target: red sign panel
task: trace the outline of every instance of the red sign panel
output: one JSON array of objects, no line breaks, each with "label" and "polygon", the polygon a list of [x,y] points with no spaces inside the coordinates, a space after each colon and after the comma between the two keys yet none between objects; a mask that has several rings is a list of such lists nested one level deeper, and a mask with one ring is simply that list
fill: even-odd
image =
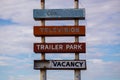
[{"label": "red sign panel", "polygon": [[37,53],[85,53],[86,51],[86,44],[84,43],[34,43],[34,52]]},{"label": "red sign panel", "polygon": [[39,36],[37,37],[42,36],[85,36],[85,26],[35,26],[34,28],[34,32],[33,30],[35,36]]}]

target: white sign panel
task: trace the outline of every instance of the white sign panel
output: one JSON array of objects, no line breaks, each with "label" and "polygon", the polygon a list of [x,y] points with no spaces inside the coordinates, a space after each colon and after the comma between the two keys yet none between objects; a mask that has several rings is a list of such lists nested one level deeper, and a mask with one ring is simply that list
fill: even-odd
[{"label": "white sign panel", "polygon": [[37,70],[42,69],[47,69],[52,70],[50,69],[54,70],[58,69],[63,70],[68,70],[71,69],[69,70],[80,69],[84,69],[85,71],[86,67],[86,61],[84,60],[72,60],[74,61],[70,60],[49,60],[51,61],[45,60],[47,61],[39,60],[35,60],[34,63],[34,69],[39,69]]}]

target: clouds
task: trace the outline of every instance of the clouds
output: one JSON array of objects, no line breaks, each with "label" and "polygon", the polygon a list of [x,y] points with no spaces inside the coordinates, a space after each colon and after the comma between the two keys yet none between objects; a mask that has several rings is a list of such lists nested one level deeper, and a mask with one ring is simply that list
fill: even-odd
[{"label": "clouds", "polygon": [[8,79],[11,80],[28,80],[26,79],[33,80],[38,80],[39,79],[39,75],[28,75],[30,76],[23,75],[19,75],[15,76],[11,75],[11,77],[10,75]]},{"label": "clouds", "polygon": [[[83,59],[87,59],[87,68],[89,68],[85,71],[82,71],[82,79],[85,80],[118,80],[120,79],[119,75],[120,75],[119,55],[120,51],[119,44],[120,46],[120,30],[119,24],[120,15],[120,11],[119,7],[120,1],[118,0],[80,0],[79,3],[80,7],[85,7],[86,9],[86,21],[79,21],[80,25],[82,23],[86,25],[86,36],[84,39],[80,37],[79,39],[87,43],[87,54],[80,54],[80,58]],[[39,71],[37,71],[33,70],[33,60],[37,58],[38,59],[40,59],[40,55],[38,53],[37,55],[33,53],[33,43],[38,42],[40,42],[40,38],[38,38],[34,37],[33,32],[33,26],[36,25],[40,25],[40,22],[36,21],[34,21],[33,16],[33,9],[37,9],[40,8],[40,0],[1,0],[0,3],[0,19],[4,21],[8,21],[9,22],[4,25],[0,24],[0,70],[1,68],[0,73],[5,75],[8,79],[5,80],[27,80],[29,77],[29,80],[35,80],[39,79]],[[70,72],[64,71],[59,72],[57,71],[48,71],[48,80],[69,80],[74,78],[73,75],[74,75],[73,71],[68,71]],[[46,0],[46,4],[45,4],[47,9],[56,8],[74,8],[73,0],[68,0],[70,1],[65,2],[65,0],[50,0],[48,1]],[[74,59],[74,54],[58,54],[54,55],[48,54],[46,59]],[[46,40],[48,42],[74,42],[74,38],[72,37],[61,37],[53,38],[47,37]],[[46,21],[47,25],[73,25],[75,21]],[[66,78],[63,78],[64,74],[65,72]],[[8,71],[7,73],[5,72]],[[53,77],[56,76],[55,78]],[[67,76],[72,76],[70,77]]]},{"label": "clouds", "polygon": [[37,2],[34,0],[22,0],[18,1],[14,0],[9,1],[9,0],[6,1],[2,0],[0,4],[1,10],[0,8],[0,12],[3,12],[1,13],[0,13],[0,17],[3,19],[7,19],[8,21],[8,19],[16,23],[22,24],[26,25],[24,24],[28,25],[32,23],[29,22],[33,22],[32,15],[32,10],[34,6],[36,7]]},{"label": "clouds", "polygon": [[12,59],[8,57],[6,57],[0,56],[0,66],[9,66],[11,65],[6,62],[4,62]]},{"label": "clouds", "polygon": [[31,50],[30,49],[32,48],[32,44],[31,44],[33,40],[32,31],[33,30],[29,27],[23,26],[22,27],[17,25],[18,26],[14,25],[10,25],[12,26],[6,26],[0,27],[0,34],[1,32],[0,36],[3,38],[0,38],[1,45],[0,49],[0,53],[3,54],[8,54],[9,55],[16,54],[21,53],[19,54],[24,53],[30,53]]},{"label": "clouds", "polygon": [[119,2],[118,0],[112,1],[114,0],[108,0],[105,2],[100,1],[98,4],[96,1],[97,0],[93,0],[96,2],[90,2],[89,6],[88,4],[85,4],[87,12],[87,31],[88,29],[87,36],[88,42],[92,45],[99,45],[106,44],[106,45],[113,44],[120,44],[119,41],[119,37],[118,37],[120,33],[118,30],[120,29],[119,25],[118,27],[119,23],[119,16],[118,16],[120,12],[119,7]]},{"label": "clouds", "polygon": [[120,73],[118,72],[120,69],[120,68],[116,68],[116,66],[120,66],[119,63],[119,62],[106,61],[106,62],[100,59],[92,59],[88,61],[88,72],[86,74],[90,76],[92,78],[90,79],[97,80],[95,79],[99,80],[103,79],[108,80],[115,80],[113,79],[118,80],[119,80],[119,76],[117,75],[120,75]]}]

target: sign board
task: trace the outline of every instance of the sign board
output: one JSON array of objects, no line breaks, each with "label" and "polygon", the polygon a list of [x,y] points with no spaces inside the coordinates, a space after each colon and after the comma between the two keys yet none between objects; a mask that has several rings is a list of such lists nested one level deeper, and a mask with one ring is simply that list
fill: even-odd
[{"label": "sign board", "polygon": [[70,20],[73,19],[71,20],[75,19],[79,19],[84,20],[85,18],[85,9],[83,8],[79,9],[34,9],[33,12],[33,16],[35,20]]},{"label": "sign board", "polygon": [[85,26],[34,26],[34,35],[38,37],[41,36],[85,36]]},{"label": "sign board", "polygon": [[34,60],[34,69],[38,70],[42,69],[55,70],[59,70],[57,69],[62,70],[72,70],[77,69],[82,70],[86,70],[86,61],[84,60]]},{"label": "sign board", "polygon": [[86,51],[86,44],[84,43],[34,43],[34,52],[37,53],[85,53]]}]

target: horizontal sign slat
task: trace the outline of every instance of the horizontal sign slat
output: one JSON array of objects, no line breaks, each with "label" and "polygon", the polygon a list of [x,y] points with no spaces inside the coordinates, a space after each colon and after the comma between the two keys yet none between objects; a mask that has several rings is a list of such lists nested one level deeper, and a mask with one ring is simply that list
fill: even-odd
[{"label": "horizontal sign slat", "polygon": [[34,52],[37,53],[85,53],[86,51],[86,44],[84,43],[34,43]]},{"label": "horizontal sign slat", "polygon": [[55,70],[73,70],[77,69],[82,70],[86,70],[86,61],[84,60],[34,60],[34,69],[38,70],[42,69]]},{"label": "horizontal sign slat", "polygon": [[38,37],[41,36],[85,36],[85,26],[34,26],[34,35]]},{"label": "horizontal sign slat", "polygon": [[44,19],[49,20],[65,20],[78,19],[84,20],[85,18],[85,9],[83,8],[79,9],[34,9],[33,12],[33,16],[35,20],[40,20]]}]

